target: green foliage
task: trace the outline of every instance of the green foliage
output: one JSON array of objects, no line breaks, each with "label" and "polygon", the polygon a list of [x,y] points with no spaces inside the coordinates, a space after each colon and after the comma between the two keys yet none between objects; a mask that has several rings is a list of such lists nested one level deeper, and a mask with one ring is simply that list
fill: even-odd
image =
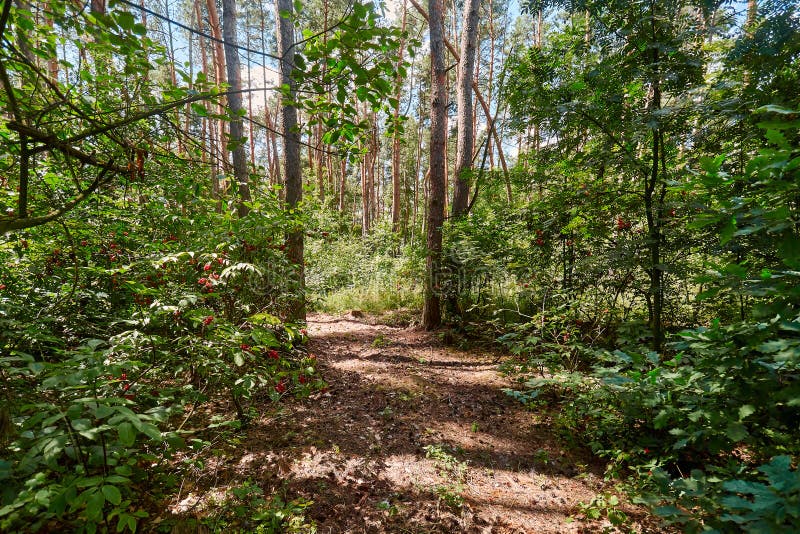
[{"label": "green foliage", "polygon": [[402,308],[420,309],[422,286],[418,282],[422,277],[424,257],[424,251],[405,245],[400,249],[397,236],[385,227],[379,227],[366,239],[345,235],[334,236],[334,232],[320,231],[314,233],[307,246],[308,255],[306,281],[312,299],[318,299],[320,309],[337,312],[353,310],[361,310],[367,312],[380,312]]},{"label": "green foliage", "polygon": [[324,128],[323,142],[338,147],[354,162],[369,151],[369,137],[375,125],[358,113],[360,105],[369,106],[372,112],[385,112],[388,135],[397,130],[401,133],[405,117],[394,120],[396,86],[390,81],[398,77],[400,82],[405,78],[409,61],[399,62],[401,41],[407,37],[400,29],[381,25],[376,4],[355,2],[333,31],[315,33],[311,30],[304,30],[304,53],[295,55],[296,70],[294,79],[306,89],[295,104],[313,117],[306,126],[313,129],[320,123]]},{"label": "green foliage", "polygon": [[434,490],[438,497],[449,506],[455,509],[461,508],[464,503],[463,493],[467,467],[466,462],[462,462],[456,459],[454,455],[443,446],[438,444],[434,444],[423,447],[426,453],[426,457],[433,460],[441,477],[445,478],[449,482],[443,484],[439,484],[435,486]]},{"label": "green foliage", "polygon": [[[707,288],[700,296],[705,299],[727,292],[748,297],[754,311],[747,319],[725,324],[720,321],[680,332],[662,355],[641,346],[646,339],[634,323],[618,326],[617,350],[595,349],[596,367],[590,378],[577,375],[522,380],[526,390],[510,393],[524,402],[546,398],[542,392],[551,392],[562,405],[558,423],[566,436],[575,443],[585,442],[597,453],[611,460],[610,472],[618,477],[621,467],[642,474],[641,487],[656,512],[695,531],[708,524],[725,531],[741,528],[774,533],[795,527],[798,519],[789,511],[797,497],[796,472],[791,469],[791,455],[797,455],[800,351],[796,334],[800,330],[795,253],[797,235],[790,208],[795,197],[797,149],[793,111],[774,106],[761,111],[771,116],[764,146],[738,177],[722,171],[723,158],[704,160],[702,169],[687,188],[708,204],[694,221],[695,227],[714,228],[729,256],[739,258],[699,278]],[[523,357],[523,364],[511,369],[530,375],[538,352],[547,350],[547,342],[537,335],[544,327],[530,323],[500,338]],[[736,460],[744,455],[751,465],[776,457],[758,470],[767,480]],[[550,371],[560,368],[551,362]],[[690,479],[681,475],[691,470]]]},{"label": "green foliage", "polygon": [[596,496],[588,503],[579,503],[578,507],[582,515],[586,518],[592,520],[597,520],[605,518],[615,527],[620,527],[628,522],[628,516],[619,508],[620,500],[616,495],[610,494],[601,494]]},{"label": "green foliage", "polygon": [[[772,533],[793,531],[800,527],[800,517],[798,513],[798,500],[800,496],[800,476],[797,469],[792,469],[790,456],[774,456],[770,461],[754,469],[738,464],[729,466],[725,469],[711,467],[709,475],[699,470],[693,470],[689,476],[674,479],[661,469],[654,469],[650,474],[640,501],[647,504],[670,524],[678,524],[686,532],[738,532],[742,531]],[[688,513],[693,510],[701,512]]]},{"label": "green foliage", "polygon": [[[279,210],[276,199],[265,194],[246,220],[208,210],[199,201],[181,215],[179,189],[169,191],[156,181],[149,192],[163,196],[164,202],[138,203],[109,195],[97,206],[81,205],[58,227],[45,226],[2,237],[0,243],[2,291],[0,295],[0,379],[3,386],[3,417],[10,421],[0,444],[2,488],[0,492],[0,529],[65,527],[69,528],[135,530],[148,509],[143,490],[168,479],[175,453],[205,434],[241,427],[259,414],[262,404],[252,402],[260,395],[278,402],[287,395],[305,395],[324,386],[316,371],[316,359],[302,348],[307,337],[302,325],[286,324],[279,318],[297,289],[293,272],[281,250],[282,233],[295,221]],[[189,432],[184,418],[208,401],[229,403],[236,425],[192,419]]]},{"label": "green foliage", "polygon": [[278,532],[312,534],[318,532],[313,522],[305,519],[305,510],[312,505],[312,501],[301,499],[294,500],[287,502],[278,495],[273,496],[271,500],[267,500],[262,489],[251,481],[247,480],[239,486],[230,489],[228,498],[217,507],[214,517],[204,521],[217,532],[232,528],[250,532],[268,534]]}]

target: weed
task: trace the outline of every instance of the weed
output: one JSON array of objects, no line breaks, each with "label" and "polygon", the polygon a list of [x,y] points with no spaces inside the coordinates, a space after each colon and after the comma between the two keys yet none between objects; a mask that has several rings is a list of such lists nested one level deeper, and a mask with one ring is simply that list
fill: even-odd
[{"label": "weed", "polygon": [[466,476],[467,464],[466,462],[459,461],[449,452],[445,448],[445,446],[436,444],[423,447],[426,452],[426,457],[434,460],[437,468],[438,475],[450,481],[444,484],[439,484],[434,487],[434,491],[442,502],[452,508],[461,508],[464,503],[463,493]]}]

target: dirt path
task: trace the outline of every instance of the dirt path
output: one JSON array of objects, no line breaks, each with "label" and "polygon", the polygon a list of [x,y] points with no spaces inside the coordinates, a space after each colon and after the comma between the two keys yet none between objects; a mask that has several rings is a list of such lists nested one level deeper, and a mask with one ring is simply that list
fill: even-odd
[{"label": "dirt path", "polygon": [[[607,490],[596,469],[586,465],[590,460],[562,449],[545,418],[527,411],[500,390],[510,385],[497,371],[493,355],[471,354],[443,346],[434,335],[420,331],[371,325],[357,318],[316,315],[309,317],[310,351],[318,356],[323,376],[331,389],[304,401],[289,401],[281,414],[256,423],[239,446],[240,457],[227,459],[228,479],[250,479],[265,487],[283,491],[288,498],[302,497],[313,501],[305,516],[317,523],[319,533],[404,532],[536,533],[555,532],[601,532],[607,523],[582,520],[577,505]],[[633,508],[624,509],[634,520],[629,529],[647,532],[634,518],[644,518]]]}]

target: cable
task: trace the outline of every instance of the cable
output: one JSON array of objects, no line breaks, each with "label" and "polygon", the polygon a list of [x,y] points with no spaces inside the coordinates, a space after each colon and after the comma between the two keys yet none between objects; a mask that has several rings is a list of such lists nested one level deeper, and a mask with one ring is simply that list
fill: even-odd
[{"label": "cable", "polygon": [[280,62],[284,60],[279,56],[273,55],[265,52],[252,49],[238,45],[233,45],[221,39],[218,39],[207,33],[197,30],[144,7],[126,0],[116,0],[116,1],[145,12],[157,18],[179,27],[189,32],[206,38],[212,41],[220,43],[226,46],[234,46],[234,48],[250,53],[273,59]]}]

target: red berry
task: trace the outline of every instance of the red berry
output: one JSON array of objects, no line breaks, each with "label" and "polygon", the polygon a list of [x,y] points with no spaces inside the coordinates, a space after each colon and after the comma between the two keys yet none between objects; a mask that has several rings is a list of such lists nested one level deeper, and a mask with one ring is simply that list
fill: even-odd
[{"label": "red berry", "polygon": [[223,264],[224,262],[224,258],[220,257],[218,258],[217,259],[217,260],[219,264]]},{"label": "red berry", "polygon": [[4,284],[0,284],[0,290],[5,290],[7,286]]},{"label": "red berry", "polygon": [[275,390],[279,393],[283,393],[285,392],[287,388],[286,384],[282,381],[277,384],[276,383]]},{"label": "red berry", "polygon": [[241,350],[245,351],[249,351],[251,347],[247,344],[243,343],[240,346]]},{"label": "red berry", "polygon": [[130,384],[124,384],[123,387],[123,391],[128,391],[130,388]]},{"label": "red berry", "polygon": [[201,285],[205,285],[207,283],[207,279],[205,277],[201,277],[203,278],[198,279],[197,283]]},{"label": "red berry", "polygon": [[305,375],[300,375],[298,379],[298,380],[300,384],[304,384],[308,381]]},{"label": "red berry", "polygon": [[210,263],[206,263],[203,268],[204,271],[208,271],[211,270],[211,263],[209,262]]},{"label": "red berry", "polygon": [[268,357],[272,359],[276,359],[276,360],[280,358],[278,351],[274,350],[276,349],[271,349],[268,353]]},{"label": "red berry", "polygon": [[214,318],[214,316],[208,316],[203,319],[203,325],[207,326],[213,322]]}]

